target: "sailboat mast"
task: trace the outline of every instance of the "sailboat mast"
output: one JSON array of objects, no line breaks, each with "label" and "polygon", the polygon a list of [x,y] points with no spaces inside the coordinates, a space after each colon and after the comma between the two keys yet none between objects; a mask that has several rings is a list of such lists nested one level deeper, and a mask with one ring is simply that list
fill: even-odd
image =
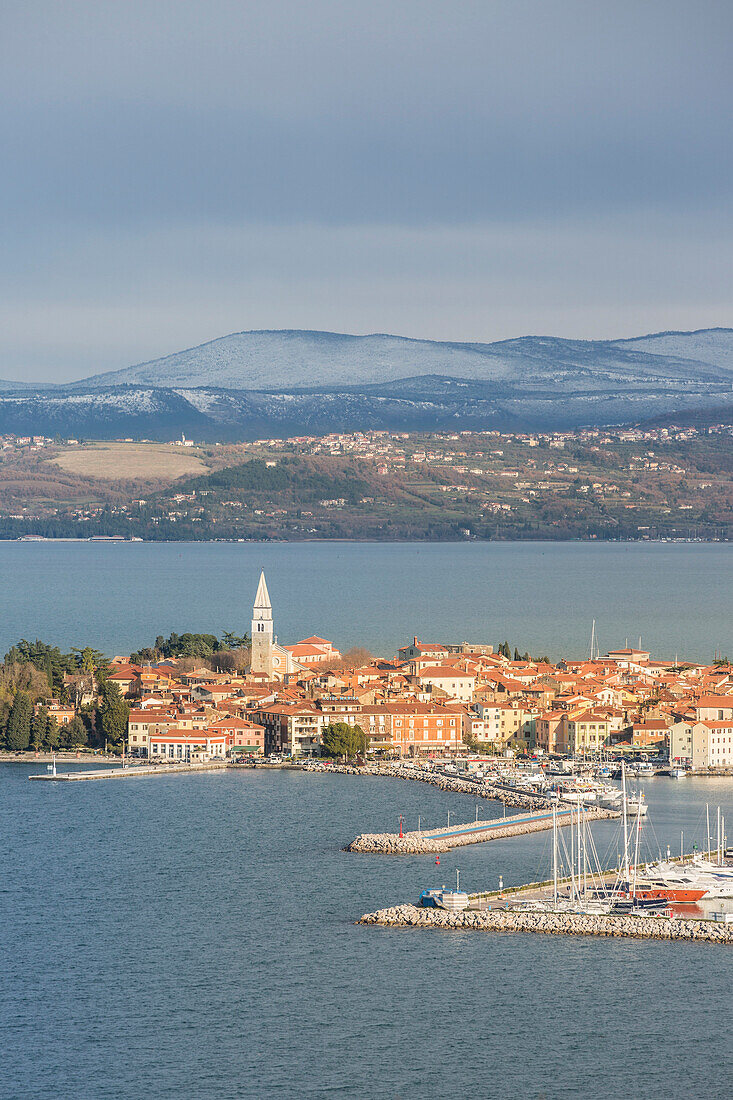
[{"label": "sailboat mast", "polygon": [[706,803],[706,818],[707,840],[707,857],[709,862],[711,856],[711,843],[710,826],[709,805],[710,804]]},{"label": "sailboat mast", "polygon": [[637,807],[636,834],[635,845],[634,867],[633,882],[633,895],[635,898],[636,892],[637,874],[639,855],[639,847],[641,827],[641,801],[639,800]]},{"label": "sailboat mast", "polygon": [[581,885],[581,805],[580,800],[578,802],[577,835],[577,871],[578,893],[580,897]]},{"label": "sailboat mast", "polygon": [[624,867],[625,881],[628,885],[629,879],[628,833],[627,804],[625,763],[622,759],[622,792],[623,814],[623,829],[624,851]]},{"label": "sailboat mast", "polygon": [[571,887],[571,896],[574,901],[576,897],[575,872],[575,855],[574,851],[575,845],[575,835],[573,815],[573,806],[571,802],[570,809],[570,844],[571,848],[570,857]]},{"label": "sailboat mast", "polygon": [[553,806],[553,900],[554,908],[557,909],[558,895],[558,869],[557,865],[558,859],[558,846],[557,823],[557,807],[555,803]]},{"label": "sailboat mast", "polygon": [[587,895],[587,836],[586,832],[587,824],[587,812],[583,812],[582,821],[583,858],[583,893],[585,898]]}]

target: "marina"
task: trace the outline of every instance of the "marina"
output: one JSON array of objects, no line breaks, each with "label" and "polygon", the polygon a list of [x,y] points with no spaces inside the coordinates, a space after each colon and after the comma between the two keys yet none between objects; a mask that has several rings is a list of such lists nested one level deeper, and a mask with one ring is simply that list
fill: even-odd
[{"label": "marina", "polygon": [[[703,855],[696,848],[687,857],[682,847],[679,860],[671,859],[668,847],[666,860],[643,862],[641,846],[642,820],[639,802],[634,822],[629,822],[625,769],[622,765],[622,855],[618,867],[603,869],[590,826],[591,812],[579,803],[574,814],[561,815],[555,806],[550,814],[552,836],[551,879],[504,891],[502,879],[498,891],[469,894],[459,889],[460,870],[456,869],[456,891],[431,887],[421,892],[418,906],[407,904],[363,915],[360,923],[411,926],[457,927],[463,929],[627,936],[668,939],[700,939],[718,943],[733,943],[733,909],[725,905],[733,900],[733,863],[728,862],[724,816],[717,807],[714,849],[708,805],[706,809],[707,849]],[[560,823],[569,816],[569,837],[560,834]],[[446,912],[457,920],[446,924]]]}]

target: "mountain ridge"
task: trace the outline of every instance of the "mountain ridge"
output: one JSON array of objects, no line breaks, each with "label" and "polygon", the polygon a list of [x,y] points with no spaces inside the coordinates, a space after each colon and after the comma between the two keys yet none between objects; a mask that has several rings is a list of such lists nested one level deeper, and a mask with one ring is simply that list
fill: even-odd
[{"label": "mountain ridge", "polygon": [[642,421],[720,407],[723,417],[733,405],[733,329],[720,328],[678,332],[671,331],[616,341],[585,341],[527,336],[488,344],[430,341],[379,334],[360,336],[304,330],[257,330],[221,337],[163,358],[67,384],[0,383],[0,433],[60,435],[67,437],[169,439],[181,435],[214,441],[376,429],[410,431],[470,429],[548,430]]},{"label": "mountain ridge", "polygon": [[[622,340],[582,341],[556,337],[525,336],[492,343],[437,341],[379,333],[357,335],[315,330],[250,330],[229,334],[171,354],[116,371],[104,372],[70,385],[95,388],[124,383],[181,386],[216,385],[223,388],[264,390],[390,382],[408,376],[436,375],[508,382],[541,368],[546,375],[561,364],[602,374],[609,368],[640,377],[720,378],[733,368],[733,329],[719,328],[686,332],[665,332]],[[640,342],[700,337],[717,334],[722,363],[715,364],[710,357],[684,356],[678,351],[661,354],[644,350]]]}]

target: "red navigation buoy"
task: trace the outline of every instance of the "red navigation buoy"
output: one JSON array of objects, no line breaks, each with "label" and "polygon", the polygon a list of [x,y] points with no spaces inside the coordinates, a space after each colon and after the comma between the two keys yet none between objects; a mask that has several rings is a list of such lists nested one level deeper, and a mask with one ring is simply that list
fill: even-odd
[{"label": "red navigation buoy", "polygon": [[436,855],[435,865],[440,865],[440,860],[439,855]]},{"label": "red navigation buoy", "polygon": [[403,839],[403,815],[401,814],[399,819],[400,823],[399,837]]}]

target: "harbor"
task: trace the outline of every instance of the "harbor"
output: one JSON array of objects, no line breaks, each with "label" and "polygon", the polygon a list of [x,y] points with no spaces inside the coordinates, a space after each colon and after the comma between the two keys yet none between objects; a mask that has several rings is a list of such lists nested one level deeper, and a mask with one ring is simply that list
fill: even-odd
[{"label": "harbor", "polygon": [[[733,943],[733,867],[726,841],[725,818],[719,806],[712,820],[709,805],[705,809],[706,847],[702,852],[697,846],[686,856],[681,833],[680,859],[673,859],[668,846],[666,859],[645,860],[642,845],[642,818],[638,804],[635,820],[630,821],[627,807],[625,770],[622,766],[622,808],[620,827],[622,844],[618,866],[603,869],[591,828],[591,811],[579,805],[575,812],[561,814],[555,806],[549,815],[553,832],[550,880],[506,889],[500,877],[499,890],[469,893],[460,889],[460,870],[456,868],[456,889],[443,887],[423,889],[417,905],[406,903],[363,915],[359,923],[368,924],[570,934],[586,934],[668,939],[696,939],[722,943]],[[435,834],[433,842],[445,842],[451,834]],[[559,829],[563,823],[570,827],[566,838]]]}]

